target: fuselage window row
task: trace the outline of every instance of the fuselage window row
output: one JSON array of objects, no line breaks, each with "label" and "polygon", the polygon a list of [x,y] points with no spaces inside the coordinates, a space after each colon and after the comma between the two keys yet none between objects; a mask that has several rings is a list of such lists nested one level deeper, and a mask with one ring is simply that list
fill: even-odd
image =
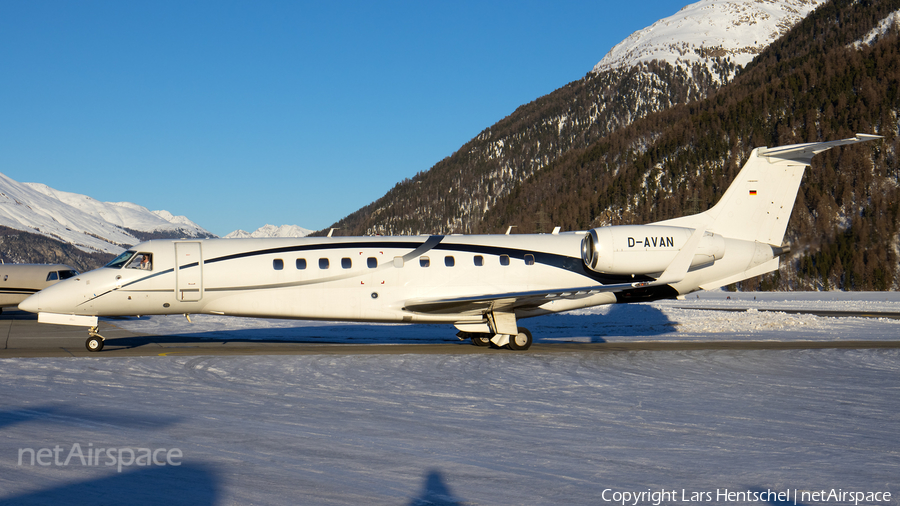
[{"label": "fuselage window row", "polygon": [[[295,265],[297,270],[306,270],[308,264],[306,258],[296,258]],[[369,256],[366,260],[366,266],[372,270],[378,267],[378,258]],[[327,258],[319,258],[318,265],[321,270],[326,270],[330,268],[330,260]],[[444,257],[444,265],[447,267],[455,267],[456,263],[454,256],[448,255]],[[426,256],[422,256],[418,258],[420,267],[431,267],[430,257]],[[352,269],[352,258],[345,257],[341,259],[341,267],[344,269]],[[481,255],[474,255],[473,260],[474,266],[481,267],[485,265],[484,257]],[[273,259],[273,270],[283,270],[284,266],[284,259]],[[503,255],[498,256],[500,265],[505,266],[509,266],[511,261],[509,255]],[[535,265],[535,258],[533,254],[524,254],[524,261],[525,265]],[[404,262],[402,257],[394,257],[393,262],[394,267],[404,267]]]}]

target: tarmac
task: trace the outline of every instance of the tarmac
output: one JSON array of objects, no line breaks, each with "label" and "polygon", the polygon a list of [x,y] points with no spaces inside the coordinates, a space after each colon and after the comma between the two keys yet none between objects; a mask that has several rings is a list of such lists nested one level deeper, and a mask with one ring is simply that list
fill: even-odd
[{"label": "tarmac", "polygon": [[117,326],[114,321],[100,320],[99,332],[106,340],[104,349],[100,352],[89,352],[85,347],[87,329],[82,327],[37,323],[37,315],[6,307],[0,317],[0,358],[69,357],[104,357],[242,355],[339,355],[362,354],[431,354],[548,353],[601,351],[614,352],[645,351],[724,350],[865,349],[900,348],[900,341],[871,341],[861,340],[815,341],[641,341],[606,343],[535,343],[526,352],[473,346],[468,340],[457,343],[415,344],[377,344],[305,343],[277,340],[207,339],[190,336],[158,336],[130,332]]}]

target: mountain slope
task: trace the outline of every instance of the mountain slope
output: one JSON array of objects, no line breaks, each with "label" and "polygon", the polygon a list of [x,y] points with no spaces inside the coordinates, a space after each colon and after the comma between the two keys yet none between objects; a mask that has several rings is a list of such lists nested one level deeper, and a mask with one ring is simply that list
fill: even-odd
[{"label": "mountain slope", "polygon": [[[0,173],[0,226],[44,236],[74,246],[83,251],[118,254],[127,245],[135,244],[144,239],[144,235],[178,237],[214,237],[214,235],[182,216],[174,216],[166,211],[151,211],[141,206],[127,202],[111,203],[98,201],[87,196],[56,190],[43,184],[31,183],[20,183]],[[36,259],[28,261],[43,261]]]},{"label": "mountain slope", "polygon": [[[582,149],[571,151],[501,200],[486,216],[484,227],[492,230],[516,223],[522,232],[534,231],[538,215],[566,229],[656,221],[704,210],[715,203],[733,179],[752,148],[849,137],[856,132],[884,134],[885,140],[870,146],[854,146],[831,151],[815,158],[806,175],[787,230],[794,252],[777,273],[761,280],[764,288],[885,290],[900,286],[900,173],[896,169],[900,152],[897,121],[900,116],[900,37],[895,26],[878,38],[867,35],[900,8],[899,0],[859,1],[840,0],[827,3],[760,54],[741,75],[706,99],[648,116]],[[742,286],[755,289],[759,282],[751,279]]]},{"label": "mountain slope", "polygon": [[[383,197],[334,224],[345,234],[406,234],[492,231],[481,226],[485,213],[513,192],[526,178],[542,170],[561,156],[573,150],[582,149],[601,138],[655,112],[703,98],[720,84],[728,82],[739,69],[746,56],[767,44],[822,1],[816,0],[780,0],[765,3],[762,7],[753,1],[720,1],[702,0],[634,35],[615,48],[585,77],[521,107],[427,171],[399,183]],[[672,62],[662,60],[674,54],[671,47],[678,39],[680,51]],[[721,23],[722,30],[712,31],[701,23]],[[746,38],[734,37],[734,31],[748,32]],[[683,32],[686,20],[693,32]]]}]

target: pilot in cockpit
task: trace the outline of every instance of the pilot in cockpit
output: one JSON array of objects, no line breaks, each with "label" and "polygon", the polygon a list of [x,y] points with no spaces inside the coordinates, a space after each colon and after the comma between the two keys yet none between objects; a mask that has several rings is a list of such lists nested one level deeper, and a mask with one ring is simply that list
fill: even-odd
[{"label": "pilot in cockpit", "polygon": [[146,270],[152,270],[152,258],[150,253],[138,253],[132,260],[129,264],[127,268]]}]

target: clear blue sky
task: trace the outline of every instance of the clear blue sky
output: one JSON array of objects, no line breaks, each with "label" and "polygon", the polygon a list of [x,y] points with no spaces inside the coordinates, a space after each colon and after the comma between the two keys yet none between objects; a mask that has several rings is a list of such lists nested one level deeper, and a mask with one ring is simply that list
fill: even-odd
[{"label": "clear blue sky", "polygon": [[359,2],[241,1],[0,1],[0,171],[20,182],[41,182],[59,190],[85,194],[102,201],[128,201],[186,216],[219,236],[240,228],[251,231],[267,223],[321,229],[381,196],[398,181],[424,171],[518,107],[584,76],[618,41],[689,4],[689,0],[597,1],[363,1]]}]

